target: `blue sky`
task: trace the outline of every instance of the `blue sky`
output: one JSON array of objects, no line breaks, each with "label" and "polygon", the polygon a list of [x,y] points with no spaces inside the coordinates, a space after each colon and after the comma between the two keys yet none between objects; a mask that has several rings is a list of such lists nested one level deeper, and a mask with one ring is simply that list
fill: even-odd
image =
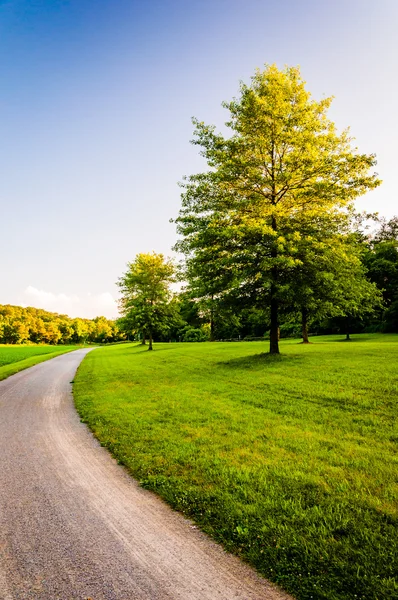
[{"label": "blue sky", "polygon": [[147,0],[65,0],[0,1],[0,246],[1,268],[0,303],[27,304],[80,316],[116,316],[117,279],[138,252],[156,251],[169,255],[176,238],[175,227],[168,220],[177,215],[180,203],[178,182],[184,175],[204,169],[196,148],[188,143],[192,136],[191,116],[221,126],[228,116],[220,103],[237,95],[240,79],[248,82],[256,67],[269,63],[299,65],[313,97],[336,96],[329,114],[340,129],[349,126],[361,152],[376,152],[383,186],[359,200],[358,208],[390,216],[398,213],[396,174],[398,39],[398,2],[394,0],[335,0],[331,2],[316,0]]}]

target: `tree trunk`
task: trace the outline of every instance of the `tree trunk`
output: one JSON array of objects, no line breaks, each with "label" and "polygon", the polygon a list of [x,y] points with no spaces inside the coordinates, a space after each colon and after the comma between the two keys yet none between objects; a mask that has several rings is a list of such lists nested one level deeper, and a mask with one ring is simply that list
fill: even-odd
[{"label": "tree trunk", "polygon": [[308,333],[308,313],[307,308],[303,307],[301,312],[302,320],[302,343],[307,344],[311,342],[309,342]]},{"label": "tree trunk", "polygon": [[210,313],[210,341],[215,341],[215,332],[214,313],[214,306],[213,308],[214,298],[212,294],[211,298]]},{"label": "tree trunk", "polygon": [[[273,260],[273,265],[271,273],[272,280],[271,284],[270,293],[270,346],[269,354],[279,354],[279,303],[276,294],[277,290],[278,270],[275,261],[278,255],[277,245],[274,243],[271,249],[271,256]],[[276,193],[274,179],[274,140],[272,143],[272,178],[273,182],[272,199],[272,204],[276,205]],[[277,224],[275,215],[272,215],[271,221],[271,225],[274,232],[277,232]]]},{"label": "tree trunk", "polygon": [[141,345],[146,345],[146,336],[144,331],[143,334],[141,335],[143,335],[141,343]]},{"label": "tree trunk", "polygon": [[346,320],[346,341],[350,341],[351,340],[350,335],[350,317],[347,317]]},{"label": "tree trunk", "polygon": [[153,348],[152,341],[153,343],[152,335],[152,331],[153,330],[149,329],[149,343],[148,350],[153,350]]},{"label": "tree trunk", "polygon": [[278,301],[275,297],[275,286],[273,283],[271,286],[270,313],[270,318],[271,322],[270,327],[270,347],[269,354],[279,354],[279,333],[278,310]]},{"label": "tree trunk", "polygon": [[[279,303],[276,297],[278,272],[276,265],[272,269],[272,281],[270,291],[270,347],[269,354],[280,354],[279,347]],[[271,255],[273,259],[277,259],[277,248],[273,247],[271,251]],[[272,227],[275,232],[277,228],[276,221],[274,216],[272,218]]]}]

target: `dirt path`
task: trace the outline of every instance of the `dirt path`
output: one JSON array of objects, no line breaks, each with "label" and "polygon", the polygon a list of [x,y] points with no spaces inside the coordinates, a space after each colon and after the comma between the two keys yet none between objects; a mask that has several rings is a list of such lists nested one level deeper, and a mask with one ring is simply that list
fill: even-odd
[{"label": "dirt path", "polygon": [[88,350],[78,350],[32,367],[0,383],[0,600],[7,600],[134,600],[180,599],[185,600],[252,600],[257,599],[280,600],[288,597],[277,591],[234,557],[228,555],[201,533],[188,521],[173,511],[152,494],[140,488],[94,439],[74,410],[70,383],[80,362]]}]

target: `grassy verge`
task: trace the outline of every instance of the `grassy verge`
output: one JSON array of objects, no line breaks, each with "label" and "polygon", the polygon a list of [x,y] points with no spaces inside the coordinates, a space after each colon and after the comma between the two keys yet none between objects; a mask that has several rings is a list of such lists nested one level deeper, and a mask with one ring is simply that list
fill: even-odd
[{"label": "grassy verge", "polygon": [[55,357],[61,354],[75,350],[80,347],[74,345],[64,346],[34,346],[0,345],[0,381],[22,370],[44,361]]},{"label": "grassy verge", "polygon": [[381,600],[398,598],[397,474],[398,470],[396,409],[398,381],[398,336],[367,335],[347,343],[331,337],[316,338],[314,345],[304,346],[290,340],[282,343],[283,355],[274,358],[260,353],[267,349],[260,343],[157,344],[152,353],[131,344],[92,351],[79,367],[74,386],[76,407],[97,436],[144,486],[159,493],[172,506],[194,519],[205,531],[299,599],[358,600]]}]

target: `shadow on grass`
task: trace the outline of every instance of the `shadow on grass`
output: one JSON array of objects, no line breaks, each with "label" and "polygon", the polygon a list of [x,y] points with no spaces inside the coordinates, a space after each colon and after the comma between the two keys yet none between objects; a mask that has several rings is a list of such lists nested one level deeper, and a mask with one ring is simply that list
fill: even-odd
[{"label": "shadow on grass", "polygon": [[320,335],[316,335],[310,336],[311,339],[310,344],[329,344],[345,342],[345,343],[356,342],[364,342],[375,341],[374,337],[372,337],[372,334],[350,334],[351,337],[347,340],[344,334],[335,334],[336,338],[332,339],[332,335],[326,335],[324,336]]},{"label": "shadow on grass", "polygon": [[[135,355],[140,356],[142,352],[148,352],[149,355],[160,352],[172,350],[173,348],[173,344],[165,344],[160,347],[154,342],[153,348],[150,352],[148,344],[144,345],[141,343],[132,344],[128,347],[124,349],[126,354],[134,353]],[[137,352],[140,348],[141,352]]]},{"label": "shadow on grass", "polygon": [[282,363],[287,365],[292,363],[296,364],[305,360],[305,357],[300,355],[287,355],[281,354],[272,355],[268,353],[261,353],[249,356],[240,357],[225,361],[217,362],[217,366],[233,369],[262,369],[273,365]]},{"label": "shadow on grass", "polygon": [[361,342],[370,341],[372,338],[364,336],[359,337],[361,338],[355,337],[351,337],[348,339],[345,338],[345,337],[341,339],[331,340],[331,343],[342,343],[340,342],[346,343]]}]

